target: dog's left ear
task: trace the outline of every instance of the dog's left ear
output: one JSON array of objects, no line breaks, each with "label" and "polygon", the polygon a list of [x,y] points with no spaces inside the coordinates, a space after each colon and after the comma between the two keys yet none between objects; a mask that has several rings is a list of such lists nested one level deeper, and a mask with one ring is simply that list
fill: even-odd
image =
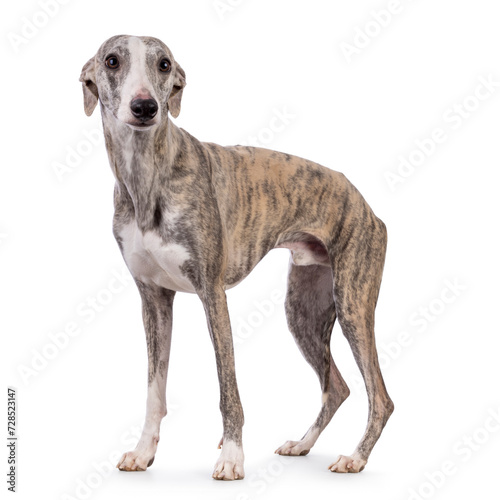
[{"label": "dog's left ear", "polygon": [[84,108],[87,116],[91,116],[98,102],[98,90],[95,81],[95,57],[93,57],[83,66],[79,81],[82,82],[84,101]]},{"label": "dog's left ear", "polygon": [[177,118],[180,112],[181,106],[181,102],[183,90],[186,84],[186,76],[184,71],[180,65],[176,62],[175,64],[174,85],[170,94],[167,104],[170,112],[174,118]]}]

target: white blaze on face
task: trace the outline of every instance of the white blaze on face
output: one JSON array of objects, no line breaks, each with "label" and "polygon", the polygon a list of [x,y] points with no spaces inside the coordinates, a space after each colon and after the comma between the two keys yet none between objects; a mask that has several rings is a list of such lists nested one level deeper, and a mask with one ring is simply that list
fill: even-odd
[{"label": "white blaze on face", "polygon": [[[152,98],[158,101],[152,86],[148,79],[147,64],[147,60],[146,55],[147,51],[147,47],[139,37],[130,37],[128,41],[128,49],[130,54],[130,58],[129,62],[130,66],[121,91],[121,101],[117,116],[119,120],[127,123],[135,120],[130,109],[130,103],[135,99],[139,98],[143,99]],[[155,121],[159,121],[160,110],[158,110],[158,114]]]}]

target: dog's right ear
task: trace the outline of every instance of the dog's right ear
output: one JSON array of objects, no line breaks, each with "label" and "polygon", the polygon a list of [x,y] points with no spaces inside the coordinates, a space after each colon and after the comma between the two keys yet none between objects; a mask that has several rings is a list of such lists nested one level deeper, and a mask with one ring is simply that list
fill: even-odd
[{"label": "dog's right ear", "polygon": [[98,102],[98,90],[95,81],[95,57],[93,57],[83,66],[79,81],[82,82],[84,101],[84,108],[87,116],[91,116]]}]

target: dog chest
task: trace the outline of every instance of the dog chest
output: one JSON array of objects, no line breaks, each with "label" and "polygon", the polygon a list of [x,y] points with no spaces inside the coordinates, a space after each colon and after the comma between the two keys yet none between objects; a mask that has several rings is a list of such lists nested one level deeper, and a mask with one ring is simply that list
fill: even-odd
[{"label": "dog chest", "polygon": [[191,258],[187,248],[177,243],[164,241],[155,231],[142,232],[133,220],[124,226],[119,232],[122,243],[123,256],[134,278],[139,280],[146,284],[154,284],[171,290],[194,293],[194,287],[181,270],[182,265]]}]

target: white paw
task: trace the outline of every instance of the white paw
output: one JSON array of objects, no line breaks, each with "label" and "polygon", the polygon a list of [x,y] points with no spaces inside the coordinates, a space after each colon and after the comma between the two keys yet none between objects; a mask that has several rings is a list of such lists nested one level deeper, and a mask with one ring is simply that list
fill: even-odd
[{"label": "white paw", "polygon": [[289,456],[303,456],[308,454],[310,450],[309,443],[304,441],[287,441],[280,447],[274,452],[277,454]]},{"label": "white paw", "polygon": [[339,455],[337,461],[329,465],[328,469],[333,472],[344,473],[354,473],[361,472],[364,468],[367,462],[367,460],[354,456],[355,457]]},{"label": "white paw", "polygon": [[243,465],[244,461],[244,456],[242,447],[237,445],[234,441],[225,440],[222,444],[222,452],[215,466],[212,476],[214,479],[223,480],[235,480],[244,478],[244,469]]},{"label": "white paw", "polygon": [[155,450],[149,449],[135,449],[137,450],[130,451],[123,454],[118,463],[116,467],[122,471],[145,471],[154,462]]}]

